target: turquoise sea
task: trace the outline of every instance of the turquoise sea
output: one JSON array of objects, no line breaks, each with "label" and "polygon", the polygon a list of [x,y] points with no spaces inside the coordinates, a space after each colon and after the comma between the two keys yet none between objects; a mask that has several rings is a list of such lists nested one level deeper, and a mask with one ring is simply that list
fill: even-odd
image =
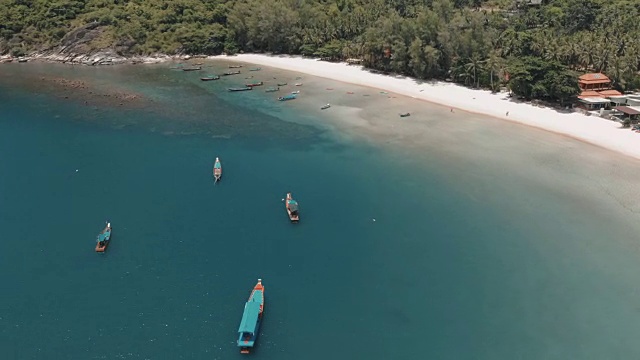
[{"label": "turquoise sea", "polygon": [[[640,303],[638,229],[635,202],[629,207],[615,178],[635,179],[639,163],[567,139],[545,149],[530,144],[555,136],[527,129],[495,126],[470,134],[470,143],[503,144],[500,134],[531,134],[524,143],[505,143],[504,147],[461,150],[465,142],[431,151],[346,139],[333,126],[314,126],[314,116],[277,101],[262,91],[233,95],[223,90],[237,79],[201,84],[197,75],[168,70],[168,65],[97,68],[39,64],[14,64],[0,68],[0,357],[4,359],[241,359],[235,341],[243,307],[258,277],[265,284],[266,310],[258,347],[249,357],[257,359],[640,359]],[[94,253],[95,237],[108,219],[113,225],[112,242],[106,254]],[[288,190],[301,203],[301,222],[289,223],[282,200]],[[61,87],[43,77],[78,78],[90,88]],[[216,155],[223,161],[224,179],[215,186],[210,175]],[[514,152],[529,160],[509,162],[477,155],[492,151],[507,157]],[[137,93],[141,101],[113,100],[114,93]],[[294,81],[296,75],[273,71],[273,76]],[[561,187],[549,187],[550,178]],[[593,176],[582,176],[583,167]]]}]

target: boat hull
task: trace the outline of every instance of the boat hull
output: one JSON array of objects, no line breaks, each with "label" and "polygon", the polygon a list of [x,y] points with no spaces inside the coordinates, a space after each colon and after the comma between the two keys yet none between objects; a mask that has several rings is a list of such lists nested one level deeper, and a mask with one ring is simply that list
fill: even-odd
[{"label": "boat hull", "polygon": [[299,216],[297,215],[292,214],[292,213],[287,206],[287,212],[291,222],[294,223],[298,223],[299,221]]},{"label": "boat hull", "polygon": [[110,242],[110,239],[109,241],[105,241],[103,246],[102,246],[98,243],[96,243],[95,251],[101,253],[105,252]]},{"label": "boat hull", "polygon": [[109,222],[107,225],[99,235],[96,244],[95,251],[99,253],[101,253],[105,252],[109,245],[112,232],[112,229]]},{"label": "boat hull", "polygon": [[296,212],[295,214],[291,211],[290,206],[290,201],[294,201],[290,193],[286,196],[285,203],[285,207],[289,218],[292,223],[297,223],[299,220],[299,216]]},{"label": "boat hull", "polygon": [[238,330],[239,336],[237,342],[237,346],[239,347],[242,354],[248,354],[255,347],[259,334],[264,311],[264,288],[259,278],[258,282],[255,286],[245,306],[242,321]]},{"label": "boat hull", "polygon": [[220,161],[217,158],[214,164],[213,173],[214,181],[217,182],[222,179],[222,169]]}]

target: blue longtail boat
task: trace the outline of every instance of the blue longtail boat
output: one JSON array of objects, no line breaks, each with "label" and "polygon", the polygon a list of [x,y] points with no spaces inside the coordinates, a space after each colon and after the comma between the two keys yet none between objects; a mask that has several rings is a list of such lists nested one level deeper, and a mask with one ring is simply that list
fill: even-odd
[{"label": "blue longtail boat", "polygon": [[252,291],[248,301],[246,302],[242,319],[238,330],[239,336],[237,344],[242,354],[248,354],[255,345],[259,332],[264,310],[264,289],[260,278]]},{"label": "blue longtail boat", "polygon": [[285,202],[286,209],[291,222],[296,224],[299,220],[299,207],[297,201],[292,198],[292,194],[291,193],[287,193],[286,197]]},{"label": "blue longtail boat", "polygon": [[112,230],[110,223],[108,221],[105,227],[102,231],[97,237],[95,251],[98,252],[105,252],[105,251],[109,244]]},{"label": "blue longtail boat", "polygon": [[283,101],[292,100],[296,99],[296,94],[288,94],[284,96],[278,98],[279,101]]},{"label": "blue longtail boat", "polygon": [[221,179],[222,175],[222,168],[221,163],[218,157],[216,157],[213,170],[214,182],[216,182],[216,183]]}]

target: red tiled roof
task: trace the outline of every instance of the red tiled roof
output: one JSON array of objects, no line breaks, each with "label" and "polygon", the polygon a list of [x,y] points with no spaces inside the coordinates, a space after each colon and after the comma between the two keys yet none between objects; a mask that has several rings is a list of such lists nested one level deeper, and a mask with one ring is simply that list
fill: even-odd
[{"label": "red tiled roof", "polygon": [[610,80],[607,76],[601,73],[590,73],[579,76],[579,80],[588,83],[609,82]]},{"label": "red tiled roof", "polygon": [[603,96],[619,96],[623,94],[616,90],[602,90],[604,91],[599,91],[598,93]]},{"label": "red tiled roof", "polygon": [[602,95],[596,91],[583,91],[579,96],[579,98],[592,97],[601,97]]}]

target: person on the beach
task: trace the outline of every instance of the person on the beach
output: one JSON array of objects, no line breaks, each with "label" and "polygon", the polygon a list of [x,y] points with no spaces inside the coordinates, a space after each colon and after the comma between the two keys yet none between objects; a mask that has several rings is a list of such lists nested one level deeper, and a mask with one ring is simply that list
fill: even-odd
[{"label": "person on the beach", "polygon": [[506,116],[509,116],[509,111],[507,111],[506,114]]}]

